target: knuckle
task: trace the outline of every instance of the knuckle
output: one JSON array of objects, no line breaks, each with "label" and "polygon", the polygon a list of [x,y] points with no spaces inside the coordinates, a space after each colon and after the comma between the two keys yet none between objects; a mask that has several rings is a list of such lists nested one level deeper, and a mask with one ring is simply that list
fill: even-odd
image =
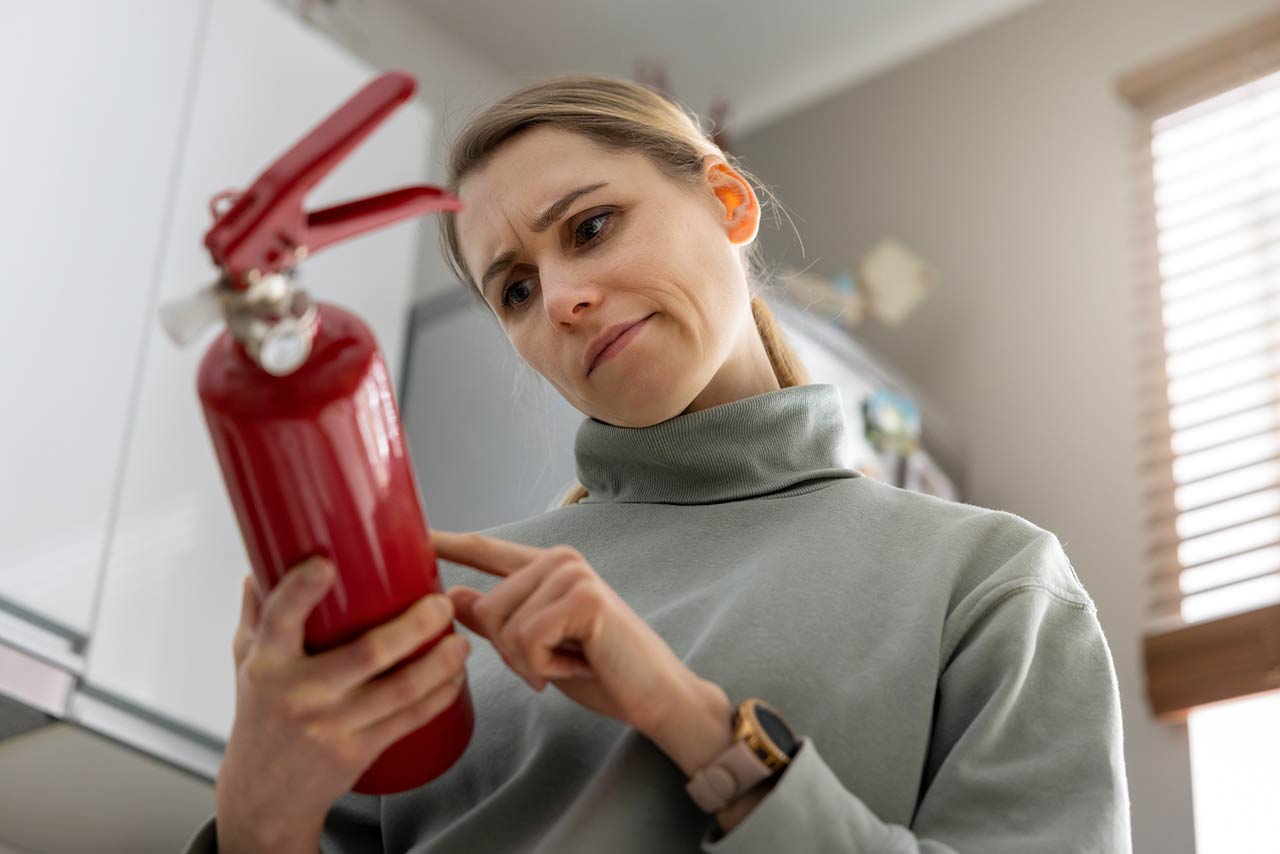
[{"label": "knuckle", "polygon": [[439,600],[443,609],[442,611],[437,613],[437,617],[444,623],[452,622],[456,615],[454,600],[447,594],[439,594]]},{"label": "knuckle", "polygon": [[286,570],[282,577],[278,579],[269,594],[266,603],[268,608],[288,607],[289,603],[298,598],[305,588],[304,580],[306,576],[302,566]]},{"label": "knuckle", "polygon": [[465,659],[465,653],[459,640],[454,640],[460,636],[451,635],[441,642],[432,668],[433,672],[446,674],[454,672]]},{"label": "knuckle", "polygon": [[446,681],[440,685],[432,693],[433,709],[443,709],[453,702],[464,683],[463,673],[453,675]]},{"label": "knuckle", "polygon": [[350,736],[343,745],[338,748],[335,754],[340,762],[349,767],[358,767],[363,768],[367,757],[378,752],[381,746],[374,732],[370,731],[365,731]]},{"label": "knuckle", "polygon": [[397,729],[402,732],[411,730],[434,717],[434,708],[432,704],[432,696],[429,692],[427,695],[416,697],[413,702],[406,705],[398,711],[394,717]]},{"label": "knuckle", "polygon": [[552,547],[551,552],[557,557],[566,560],[579,560],[583,557],[579,551],[574,547],[567,544],[559,544]]},{"label": "knuckle", "polygon": [[407,619],[402,623],[407,631],[415,635],[428,634],[433,627],[434,619],[434,612],[429,606],[417,605],[410,612]]},{"label": "knuckle", "polygon": [[245,680],[252,686],[261,686],[269,683],[274,676],[275,668],[269,661],[258,655],[249,655],[243,663],[242,668]]},{"label": "knuckle", "polygon": [[356,737],[337,739],[332,748],[334,757],[342,766],[350,768],[363,767],[371,750],[364,739]]},{"label": "knuckle", "polygon": [[392,697],[396,704],[401,706],[417,699],[421,694],[421,688],[416,673],[410,669],[405,669],[390,687]]},{"label": "knuckle", "polygon": [[527,623],[515,629],[515,632],[520,648],[526,650],[530,649],[535,639],[534,628],[531,624]]},{"label": "knuckle", "polygon": [[508,623],[500,632],[498,636],[499,644],[508,649],[518,649],[523,643],[523,629],[515,625]]},{"label": "knuckle", "polygon": [[419,700],[406,714],[408,720],[411,726],[417,726],[433,720],[439,713],[443,706],[438,692],[432,692]]},{"label": "knuckle", "polygon": [[586,563],[579,561],[566,564],[559,569],[557,573],[557,577],[564,577],[569,579],[575,584],[590,580],[594,577],[594,573]]},{"label": "knuckle", "polygon": [[415,720],[421,720],[429,716],[435,711],[438,698],[438,692],[434,689],[421,694],[414,698],[414,702],[407,708],[406,715]]},{"label": "knuckle", "polygon": [[[415,628],[421,633],[428,633],[438,629],[440,625],[452,616],[449,599],[434,596],[428,597],[428,603],[421,606],[417,609],[414,619]],[[444,602],[446,609],[442,614],[439,606]]]},{"label": "knuckle", "polygon": [[599,586],[585,579],[573,585],[565,596],[576,606],[590,607],[602,604],[603,598]]},{"label": "knuckle", "polygon": [[470,650],[470,643],[467,638],[461,635],[454,635],[457,640],[451,641],[453,662],[456,669],[465,666]]},{"label": "knuckle", "polygon": [[417,666],[409,669],[413,671],[412,677],[414,684],[414,697],[420,696],[425,692],[430,690],[439,679],[442,673],[447,671],[450,666],[449,662],[438,657],[434,657],[429,654],[424,656],[417,662]]},{"label": "knuckle", "polygon": [[333,744],[332,732],[330,727],[325,722],[317,720],[313,720],[305,723],[298,728],[305,742],[318,746],[328,746]]},{"label": "knuckle", "polygon": [[[308,718],[309,704],[305,698],[295,691],[285,693],[280,696],[277,706],[279,716],[285,721],[293,723],[305,722]],[[308,724],[308,729],[319,724]]]},{"label": "knuckle", "polygon": [[300,561],[289,568],[286,573],[286,580],[290,580],[293,586],[304,586],[314,577],[311,573],[319,572],[323,568],[327,568],[328,561],[317,554]]},{"label": "knuckle", "polygon": [[366,669],[381,669],[387,656],[386,647],[378,632],[368,632],[357,643],[354,654],[360,666]]},{"label": "knuckle", "polygon": [[263,637],[274,639],[284,636],[291,619],[291,609],[286,601],[276,600],[273,608],[269,606],[263,618],[261,630]]}]

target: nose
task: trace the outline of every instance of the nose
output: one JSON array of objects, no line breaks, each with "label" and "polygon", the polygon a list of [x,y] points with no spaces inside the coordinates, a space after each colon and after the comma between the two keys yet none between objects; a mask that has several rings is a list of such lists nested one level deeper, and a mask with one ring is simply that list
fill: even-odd
[{"label": "nose", "polygon": [[598,284],[590,278],[577,275],[569,271],[544,271],[540,277],[544,308],[552,323],[562,328],[578,323],[587,307],[598,302],[600,297]]}]

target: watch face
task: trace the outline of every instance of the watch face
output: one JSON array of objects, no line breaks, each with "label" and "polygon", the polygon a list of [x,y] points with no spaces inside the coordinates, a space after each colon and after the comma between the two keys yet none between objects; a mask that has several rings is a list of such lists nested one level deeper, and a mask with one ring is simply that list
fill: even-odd
[{"label": "watch face", "polygon": [[787,756],[792,757],[798,752],[799,745],[789,729],[779,718],[762,705],[756,705],[755,710],[756,716],[765,732],[768,736]]}]

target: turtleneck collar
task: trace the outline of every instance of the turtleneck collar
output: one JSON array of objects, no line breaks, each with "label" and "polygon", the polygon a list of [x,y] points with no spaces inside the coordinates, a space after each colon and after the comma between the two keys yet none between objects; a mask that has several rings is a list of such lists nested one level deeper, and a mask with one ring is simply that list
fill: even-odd
[{"label": "turtleneck collar", "polygon": [[779,492],[805,481],[863,476],[846,464],[849,436],[838,387],[821,383],[787,387],[675,417],[644,428],[619,427],[588,417],[579,427],[574,443],[578,478],[590,493],[580,504],[630,502],[700,504],[735,501]]}]

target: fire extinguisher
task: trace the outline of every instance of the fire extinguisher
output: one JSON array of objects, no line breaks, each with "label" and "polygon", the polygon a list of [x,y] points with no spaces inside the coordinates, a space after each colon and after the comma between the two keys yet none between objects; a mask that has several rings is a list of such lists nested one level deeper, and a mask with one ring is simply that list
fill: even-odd
[{"label": "fire extinguisher", "polygon": [[[310,212],[302,211],[302,196],[415,90],[415,80],[405,73],[391,72],[377,77],[274,162],[242,193],[221,193],[210,202],[214,221],[203,242],[221,273],[214,283],[188,298],[160,307],[161,322],[177,344],[188,345],[219,318],[227,323],[199,364],[197,384],[204,417],[259,589],[270,592],[288,569],[315,554],[336,564],[336,581],[306,621],[305,651],[315,653],[338,646],[398,614],[425,595],[444,592],[388,372],[372,331],[355,314],[334,304],[313,301],[296,283],[296,265],[311,253],[342,240],[418,214],[462,208],[460,200],[434,186],[408,187]],[[353,785],[354,792],[386,794],[412,789],[443,774],[465,752],[474,728],[474,711],[466,685],[452,706],[425,725],[389,746]],[[417,659],[454,631],[452,625],[392,668],[392,672]]]}]

